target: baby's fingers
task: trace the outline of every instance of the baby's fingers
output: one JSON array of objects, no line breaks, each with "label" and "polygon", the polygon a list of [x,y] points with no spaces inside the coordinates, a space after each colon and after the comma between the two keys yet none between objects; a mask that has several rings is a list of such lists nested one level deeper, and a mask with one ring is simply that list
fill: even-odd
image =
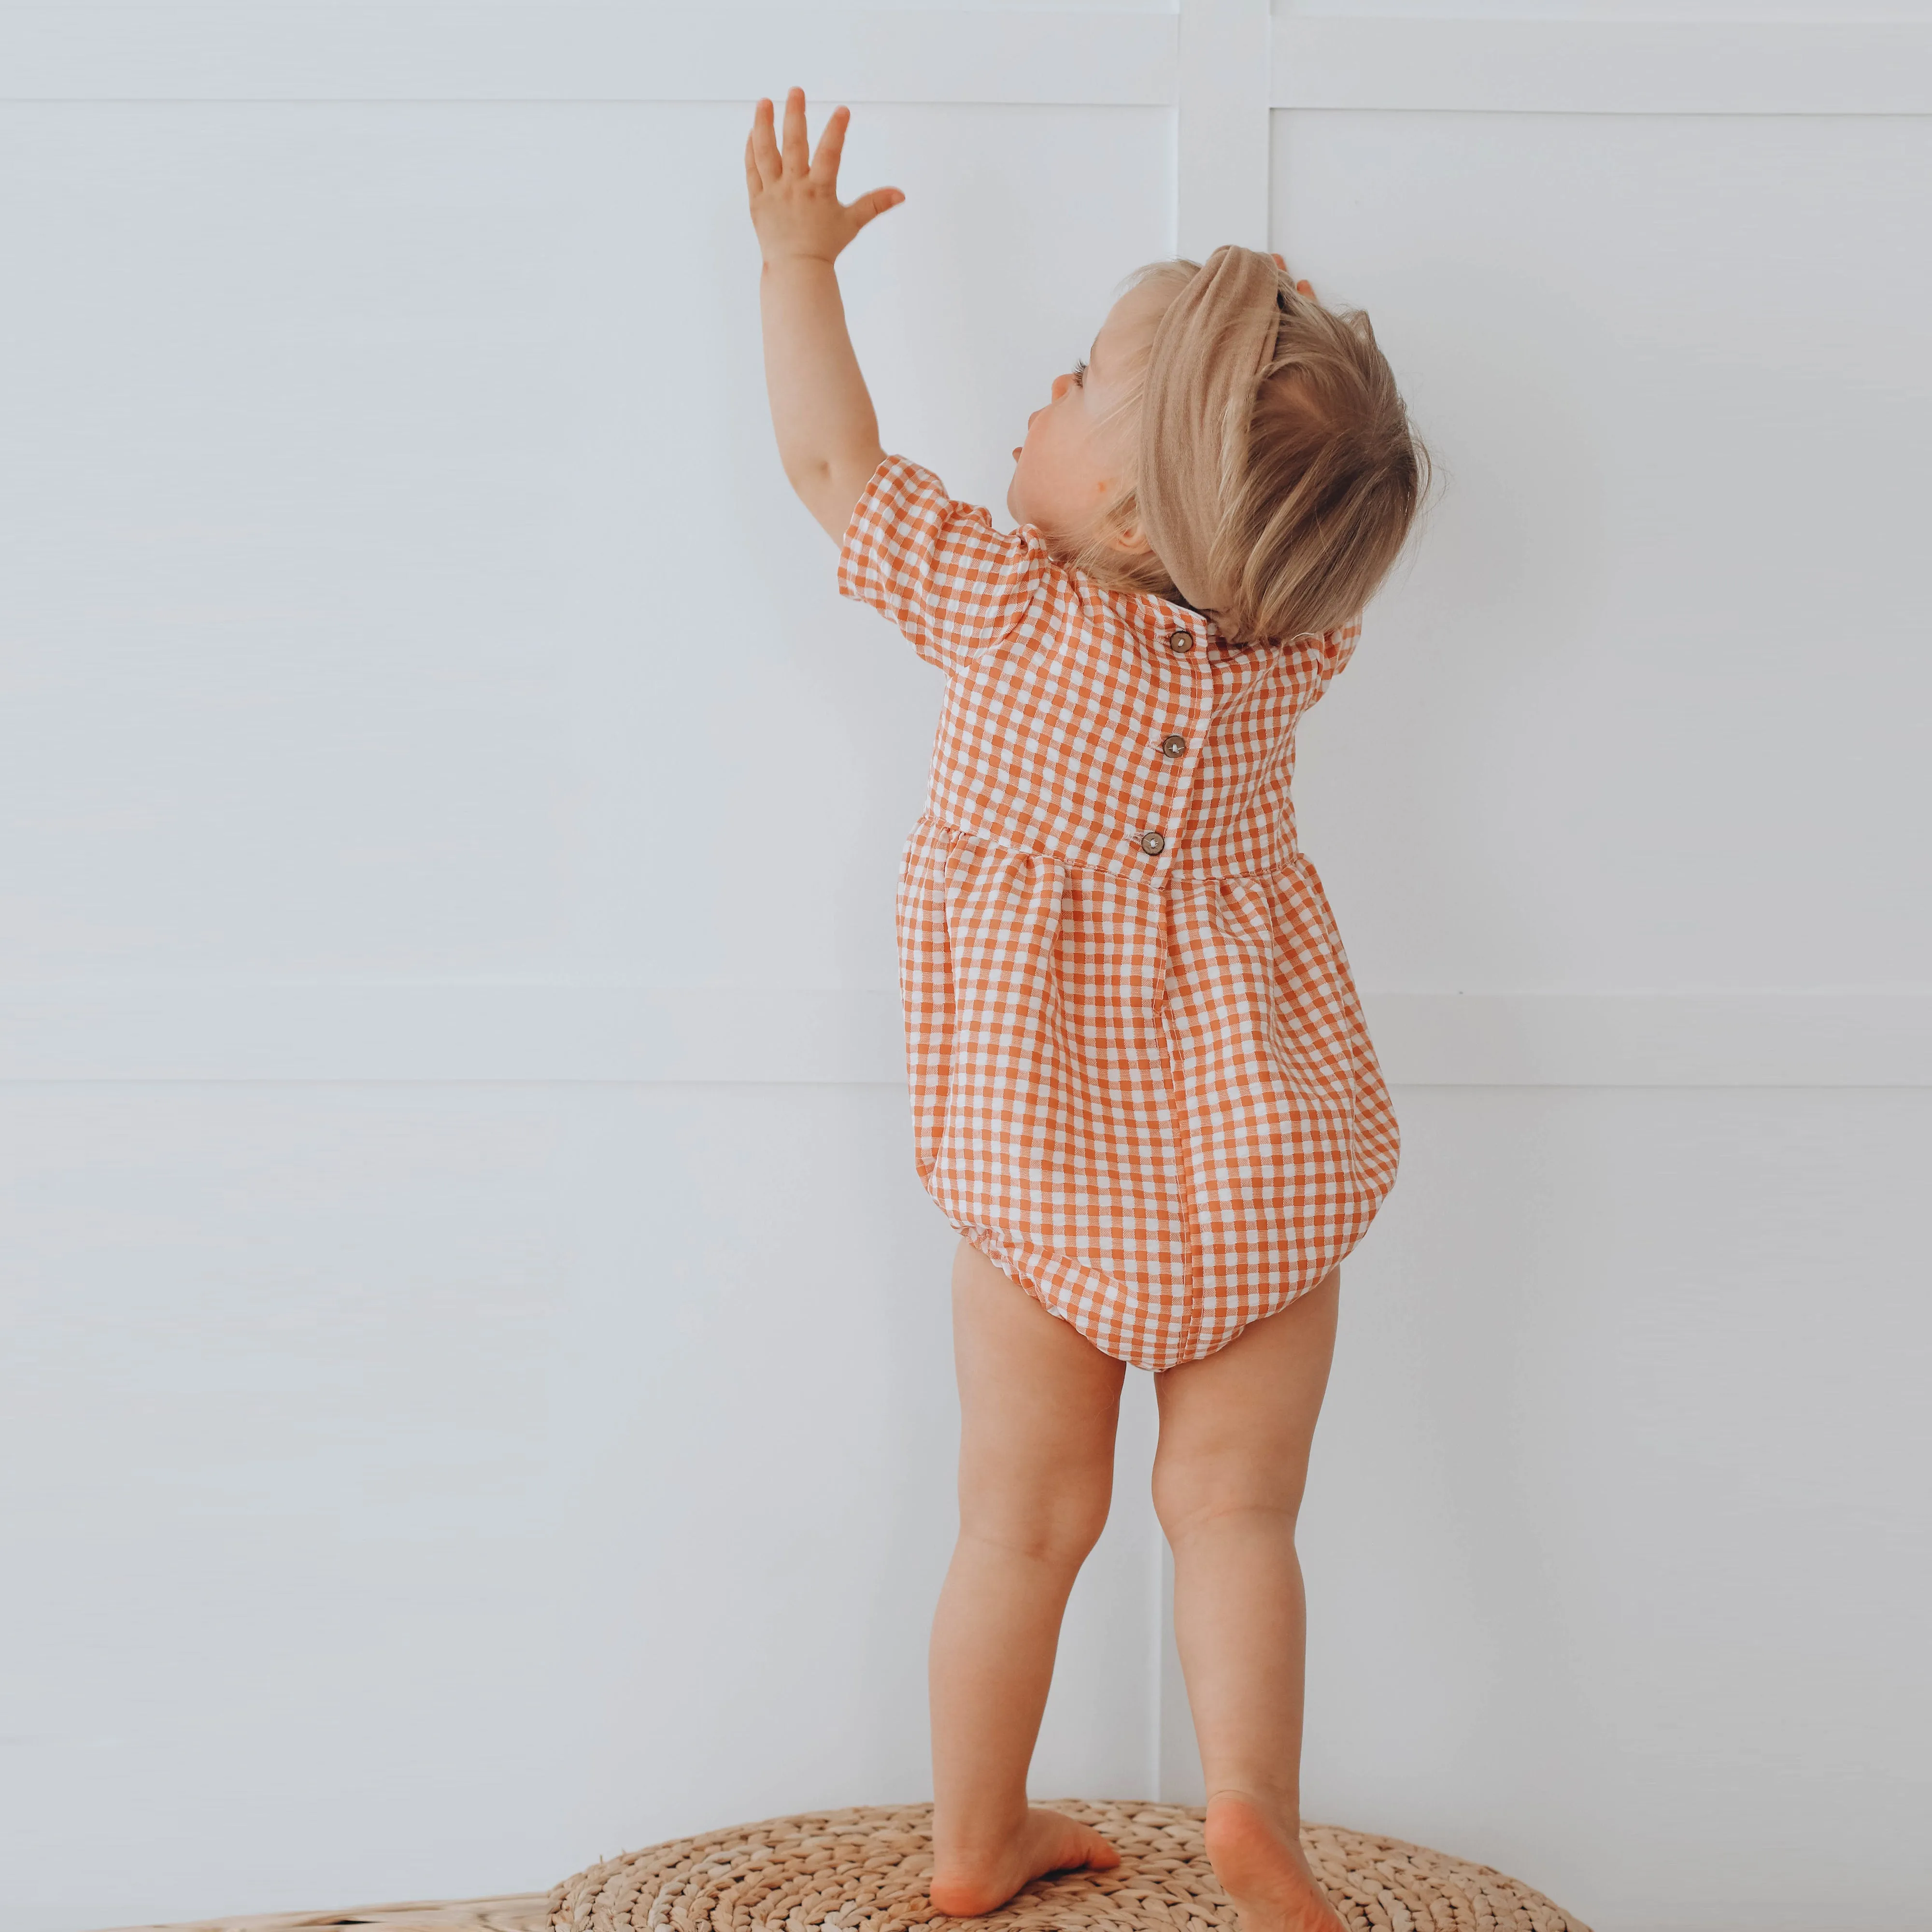
[{"label": "baby's fingers", "polygon": [[754,154],[752,139],[748,133],[744,156],[748,195],[754,198],[763,190],[764,182]]},{"label": "baby's fingers", "polygon": [[754,160],[761,176],[761,184],[768,186],[782,173],[782,164],[773,128],[773,106],[770,98],[762,98],[756,104],[751,141]]},{"label": "baby's fingers", "polygon": [[835,184],[842,154],[843,140],[850,117],[850,109],[842,106],[835,108],[824,128],[817,151],[810,164],[812,177],[827,184]]},{"label": "baby's fingers", "polygon": [[853,218],[855,232],[879,214],[904,201],[905,196],[898,188],[888,187],[872,191],[847,206],[847,212]]},{"label": "baby's fingers", "polygon": [[[1298,292],[1313,299],[1315,295],[1311,284],[1306,279],[1299,279],[1294,284]],[[1280,252],[1272,253],[1271,258],[1279,268],[1286,272],[1287,265],[1282,255]]]},{"label": "baby's fingers", "polygon": [[784,128],[783,153],[786,171],[802,175],[809,171],[809,160],[807,141],[805,98],[802,88],[794,87],[788,91]]}]

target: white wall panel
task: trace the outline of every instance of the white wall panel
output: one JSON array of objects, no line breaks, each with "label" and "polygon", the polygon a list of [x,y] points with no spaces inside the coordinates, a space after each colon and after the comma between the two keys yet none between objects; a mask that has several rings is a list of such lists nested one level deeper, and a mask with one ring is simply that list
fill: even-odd
[{"label": "white wall panel", "polygon": [[1932,218],[1932,120],[1296,113],[1276,116],[1274,242],[1319,290],[1366,308],[1445,473],[1426,540],[1372,614],[1358,658],[1305,734],[1303,836],[1333,889],[1356,967],[1371,987],[1497,991],[1923,988],[1932,952],[1932,905],[1904,883],[1922,869],[1923,724],[1932,691],[1917,554],[1925,509],[1922,453],[1932,421],[1919,320],[1932,300],[1932,254],[1902,243]]},{"label": "white wall panel", "polygon": [[[1,1672],[4,1922],[17,1932],[314,1906],[316,1902],[540,1889],[606,1850],[776,1812],[927,1795],[925,1632],[952,1544],[956,1430],[946,1284],[954,1240],[916,1185],[902,1094],[890,1087],[107,1085],[0,1088],[0,1239],[8,1264],[0,1350],[0,1460],[10,1584]],[[1035,1775],[1040,1790],[1148,1790],[1157,1618],[1150,1513],[1130,1500],[1078,1585]],[[1151,1402],[1141,1386],[1123,1432],[1122,1487],[1144,1497]]]},{"label": "white wall panel", "polygon": [[[23,284],[46,292],[6,317],[8,418],[44,460],[6,472],[7,753],[0,769],[8,866],[0,977],[596,978],[652,986],[892,986],[895,971],[887,878],[920,801],[939,692],[934,676],[874,614],[836,598],[833,548],[791,497],[771,444],[758,337],[756,245],[742,208],[743,108],[465,106],[424,111],[373,106],[40,106],[0,110],[14,174],[36,187],[8,206],[6,250]],[[935,466],[957,492],[999,505],[1027,413],[1090,340],[1117,280],[1168,248],[1166,119],[1152,110],[874,109],[859,118],[848,152],[850,179],[896,183],[909,196],[850,252],[844,278],[887,442]]]},{"label": "white wall panel", "polygon": [[1306,1814],[1387,1820],[1382,1828],[1520,1874],[1603,1932],[1882,1932],[1917,1923],[1932,1879],[1924,1721],[1932,1691],[1918,1611],[1932,1576],[1922,1495],[1932,1442],[1922,1394],[1932,1358],[1924,1293],[1922,1173],[1932,1138],[1932,1096],[1920,1093],[1549,1091],[1399,1089],[1405,1169],[1383,1214],[1344,1274],[1336,1363],[1316,1436],[1300,1539],[1310,1602]]}]

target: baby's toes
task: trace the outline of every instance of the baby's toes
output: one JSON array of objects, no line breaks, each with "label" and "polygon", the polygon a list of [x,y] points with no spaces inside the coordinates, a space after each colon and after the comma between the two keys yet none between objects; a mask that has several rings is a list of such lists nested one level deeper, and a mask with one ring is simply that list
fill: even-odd
[{"label": "baby's toes", "polygon": [[1036,1858],[1028,1862],[1032,1875],[1083,1868],[1106,1870],[1120,1863],[1120,1855],[1112,1844],[1095,1829],[1060,1812],[1040,1808],[1029,1814]]},{"label": "baby's toes", "polygon": [[1110,1841],[1092,1828],[1082,1827],[1080,1830],[1081,1858],[1079,1862],[1088,1869],[1106,1870],[1118,1866],[1120,1862],[1120,1853]]}]

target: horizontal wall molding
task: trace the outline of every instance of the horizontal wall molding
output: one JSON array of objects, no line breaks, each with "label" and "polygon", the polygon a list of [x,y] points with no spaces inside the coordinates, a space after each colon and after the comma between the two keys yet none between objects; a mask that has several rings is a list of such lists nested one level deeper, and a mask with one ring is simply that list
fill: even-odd
[{"label": "horizontal wall molding", "polygon": [[854,103],[1166,105],[1174,92],[1178,16],[1147,11],[915,10],[693,6],[674,10],[568,0],[186,0],[128,6],[74,0],[72,4],[0,6],[0,100],[749,101],[799,84],[812,104]]},{"label": "horizontal wall molding", "polygon": [[1932,1086],[1932,994],[1385,994],[1363,996],[1371,1030],[1389,1078],[1397,1084],[1593,1086]]},{"label": "horizontal wall molding", "polygon": [[1279,109],[1736,115],[1911,115],[1932,112],[1932,23],[1433,20],[1285,16],[1275,20],[1271,57],[1271,103]]},{"label": "horizontal wall molding", "polygon": [[[900,1084],[904,1076],[899,1001],[893,992],[718,988],[667,990],[615,984],[252,982],[0,985],[0,1082],[737,1082]],[[1385,1073],[1396,1084],[1603,1086],[1932,1086],[1932,994],[1482,994],[1388,993],[1364,998]]]},{"label": "horizontal wall molding", "polygon": [[[1203,50],[1244,44],[1256,0],[1190,0],[1179,14],[1121,9],[641,7],[597,0],[158,0],[144,5],[71,0],[66,4],[0,4],[0,100],[11,101],[748,101],[796,82],[815,101],[1172,106],[1189,88],[1183,70],[1184,31]],[[1932,112],[1932,23],[1322,18],[1276,15],[1252,52],[1276,109],[1690,114],[1914,114]]]}]

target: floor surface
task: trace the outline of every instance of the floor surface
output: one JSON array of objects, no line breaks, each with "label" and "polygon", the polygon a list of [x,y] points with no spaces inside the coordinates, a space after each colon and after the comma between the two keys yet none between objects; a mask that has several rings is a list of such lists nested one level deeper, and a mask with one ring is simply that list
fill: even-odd
[{"label": "floor surface", "polygon": [[344,1909],[341,1910],[224,1918],[172,1926],[116,1928],[116,1932],[328,1932],[328,1928],[378,1927],[383,1932],[543,1932],[548,1920],[548,1894],[538,1894],[449,1901],[425,1901]]}]

